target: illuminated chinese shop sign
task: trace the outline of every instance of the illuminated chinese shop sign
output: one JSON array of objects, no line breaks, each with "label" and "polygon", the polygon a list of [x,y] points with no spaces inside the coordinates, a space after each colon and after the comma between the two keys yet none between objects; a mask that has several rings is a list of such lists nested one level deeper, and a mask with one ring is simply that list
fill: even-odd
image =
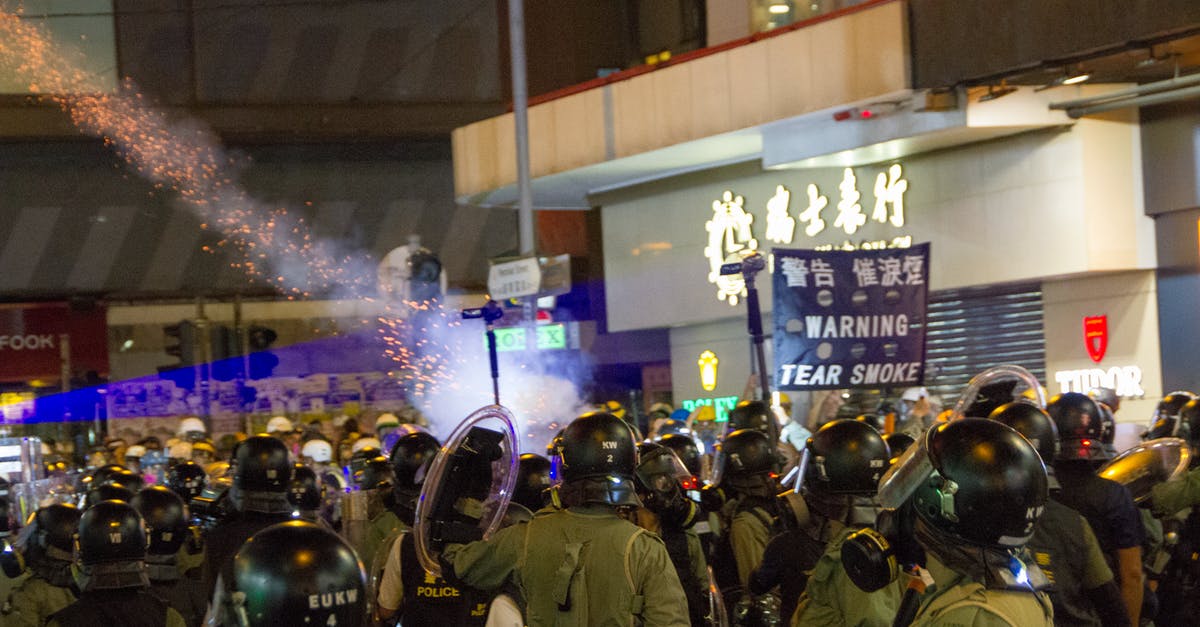
[{"label": "illuminated chinese shop sign", "polygon": [[[869,215],[864,210],[858,179],[853,168],[844,168],[838,188],[838,202],[833,206],[816,184],[809,182],[793,216],[792,192],[783,185],[777,185],[773,196],[766,201],[765,239],[776,244],[790,245],[795,243],[798,229],[807,238],[812,238],[828,230],[839,230],[848,236],[854,235],[870,221],[896,228],[904,228],[906,220],[904,198],[909,182],[903,178],[902,166],[896,163],[876,175],[873,192],[873,204]],[[754,233],[754,216],[747,210],[745,198],[727,189],[712,205],[713,216],[705,225],[708,241],[704,254],[709,264],[708,280],[717,286],[719,299],[735,305],[747,294],[743,279],[740,275],[721,276],[720,269],[724,263],[740,260],[740,256],[759,249],[759,242]],[[905,248],[911,245],[911,236],[900,235],[889,239],[885,239],[814,246],[817,250],[877,250],[889,248]]]}]

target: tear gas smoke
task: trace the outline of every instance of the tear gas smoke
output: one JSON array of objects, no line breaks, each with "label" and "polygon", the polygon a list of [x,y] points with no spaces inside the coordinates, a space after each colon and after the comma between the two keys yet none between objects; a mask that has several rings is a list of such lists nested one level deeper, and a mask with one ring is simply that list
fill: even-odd
[{"label": "tear gas smoke", "polygon": [[[251,197],[237,182],[237,174],[246,164],[226,154],[216,136],[194,120],[174,119],[158,108],[127,79],[110,91],[93,75],[83,70],[81,55],[55,45],[45,28],[16,14],[0,11],[0,68],[23,80],[31,92],[60,107],[82,132],[101,139],[134,170],[161,191],[172,193],[200,220],[202,227],[222,234],[218,247],[233,252],[233,265],[251,278],[273,285],[290,300],[319,295],[339,299],[370,299],[376,288],[376,261],[362,251],[349,250],[335,241],[314,239],[304,219],[286,207],[272,207]],[[386,303],[378,320],[383,351],[397,364],[396,374],[412,393],[416,404],[431,420],[434,432],[444,436],[470,412],[491,401],[491,381],[482,344],[483,330],[456,320],[457,312],[445,312],[427,303]],[[540,452],[562,423],[580,413],[579,391],[573,381],[584,381],[585,367],[538,362],[539,354],[533,350],[522,357],[506,357],[501,376],[501,400],[518,416],[522,451]]]}]

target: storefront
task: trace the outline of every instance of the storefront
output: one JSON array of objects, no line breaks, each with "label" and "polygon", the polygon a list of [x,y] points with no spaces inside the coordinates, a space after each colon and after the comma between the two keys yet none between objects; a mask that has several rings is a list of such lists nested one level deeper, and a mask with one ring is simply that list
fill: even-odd
[{"label": "storefront", "polygon": [[[752,359],[740,286],[726,283],[716,272],[727,255],[740,249],[898,247],[930,242],[930,303],[970,290],[996,312],[998,323],[966,329],[972,345],[930,372],[928,384],[949,377],[954,365],[1020,362],[1043,374],[1048,392],[1111,383],[1126,397],[1120,419],[1142,421],[1162,391],[1159,365],[1153,224],[1143,213],[1138,125],[1134,113],[1127,113],[885,160],[843,163],[839,154],[806,159],[791,166],[766,171],[758,161],[699,172],[593,196],[602,213],[609,329],[616,331],[670,328],[674,399],[726,406],[746,388]],[[1107,350],[1087,349],[1084,319],[1107,319]],[[1020,336],[1041,323],[1042,334],[1012,351],[1003,320],[1023,318]],[[768,330],[772,302],[770,280],[757,282]],[[1019,315],[1005,313],[999,297],[1024,293]],[[701,369],[716,363],[716,383],[702,386]],[[971,373],[964,370],[947,390],[957,390]],[[962,337],[944,342],[943,349],[963,342]],[[939,342],[931,331],[927,353]]]}]

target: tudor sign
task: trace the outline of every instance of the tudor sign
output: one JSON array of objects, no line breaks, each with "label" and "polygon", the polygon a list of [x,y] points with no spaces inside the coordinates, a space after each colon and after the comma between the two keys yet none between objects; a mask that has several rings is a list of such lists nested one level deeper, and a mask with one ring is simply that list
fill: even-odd
[{"label": "tudor sign", "polygon": [[63,339],[68,342],[70,365],[73,377],[92,371],[103,377],[108,375],[107,334],[106,310],[101,306],[82,308],[73,307],[64,302],[0,305],[0,381],[10,382],[37,379],[59,380],[63,365]]}]

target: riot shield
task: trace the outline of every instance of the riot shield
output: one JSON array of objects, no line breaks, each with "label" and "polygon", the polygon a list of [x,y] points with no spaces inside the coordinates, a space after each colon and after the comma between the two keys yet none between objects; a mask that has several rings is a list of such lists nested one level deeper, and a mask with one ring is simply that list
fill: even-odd
[{"label": "riot shield", "polygon": [[1103,466],[1097,473],[1100,477],[1112,480],[1125,485],[1129,490],[1135,501],[1139,503],[1150,497],[1152,488],[1157,484],[1177,478],[1186,472],[1189,466],[1190,450],[1186,440],[1168,437],[1146,441],[1122,453]]},{"label": "riot shield", "polygon": [[976,417],[985,418],[997,407],[1006,403],[1018,400],[1024,400],[1044,409],[1046,405],[1045,393],[1037,378],[1026,369],[1015,365],[1002,365],[987,369],[973,377],[969,382],[952,413],[951,420],[967,417]]},{"label": "riot shield", "polygon": [[414,537],[418,557],[425,571],[441,577],[441,569],[438,557],[444,544],[486,539],[499,527],[510,500],[518,474],[519,455],[514,416],[501,405],[488,405],[476,411],[461,422],[442,447],[427,473],[417,504]]}]

